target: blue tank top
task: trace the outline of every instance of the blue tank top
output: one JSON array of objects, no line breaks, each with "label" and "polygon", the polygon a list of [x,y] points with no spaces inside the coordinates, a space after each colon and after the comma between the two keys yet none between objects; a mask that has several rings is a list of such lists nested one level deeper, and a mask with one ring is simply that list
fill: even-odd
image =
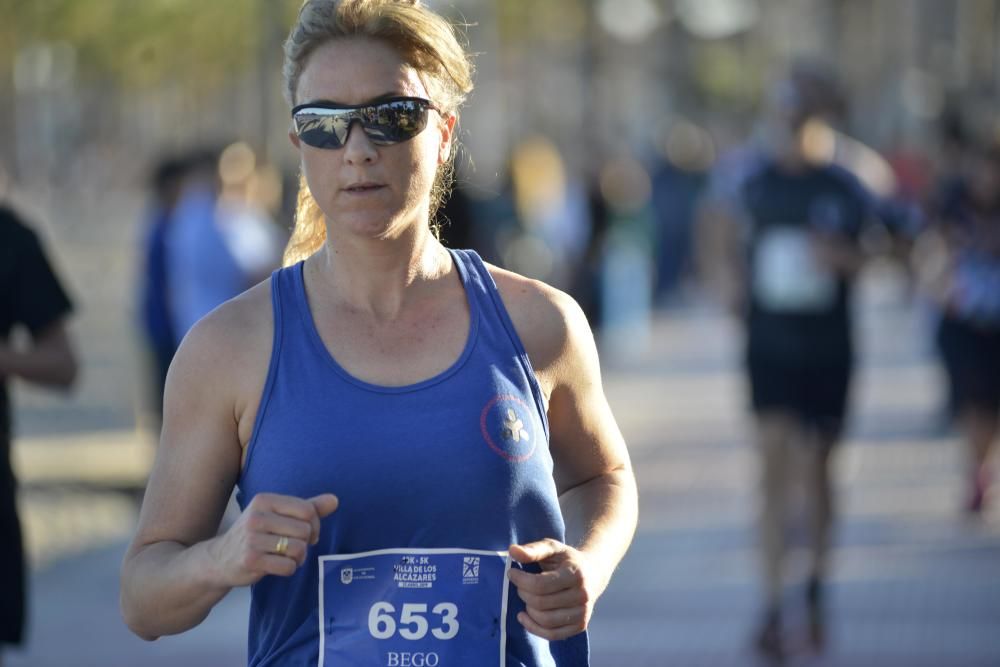
[{"label": "blue tank top", "polygon": [[[239,485],[237,499],[243,509],[257,493],[265,492],[308,497],[332,491],[340,499],[339,509],[323,521],[319,543],[311,547],[305,563],[292,577],[266,576],[252,587],[249,629],[249,666],[320,665],[322,627],[333,619],[322,619],[323,557],[400,548],[505,551],[509,545],[547,538],[564,539],[564,526],[553,478],[545,409],[538,382],[494,282],[479,256],[471,251],[452,251],[452,257],[464,286],[470,312],[470,326],[464,350],[453,365],[436,376],[409,386],[391,387],[372,385],[348,374],[329,353],[317,331],[306,299],[302,263],[273,272],[271,283],[274,325],[272,357]],[[511,585],[506,600],[505,667],[588,666],[588,636],[584,633],[564,641],[550,642],[528,634],[515,618],[524,605]]]}]

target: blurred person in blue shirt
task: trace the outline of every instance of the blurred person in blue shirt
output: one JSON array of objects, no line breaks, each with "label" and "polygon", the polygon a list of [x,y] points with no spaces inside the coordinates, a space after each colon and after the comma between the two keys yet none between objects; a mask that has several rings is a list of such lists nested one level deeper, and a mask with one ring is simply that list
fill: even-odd
[{"label": "blurred person in blue shirt", "polygon": [[159,421],[162,409],[162,394],[168,368],[179,343],[172,316],[167,267],[167,242],[168,228],[173,211],[180,197],[184,176],[188,166],[188,158],[172,157],[163,160],[155,167],[150,186],[151,201],[147,212],[140,259],[139,322],[151,365],[149,381],[149,399],[154,413]]},{"label": "blurred person in blue shirt", "polygon": [[223,196],[218,171],[218,153],[207,152],[194,157],[182,183],[180,196],[171,214],[166,236],[166,266],[172,330],[180,341],[195,323],[215,308],[266,277],[279,264],[281,241],[270,219],[256,207],[234,198]]},{"label": "blurred person in blue shirt", "polygon": [[990,480],[989,459],[1000,429],[1000,146],[974,150],[966,173],[946,188],[939,205],[938,218],[939,231],[945,242],[945,257],[936,280],[932,281],[933,294],[942,311],[938,333],[938,342],[949,378],[951,410],[967,443],[969,454],[969,486],[966,508],[973,513],[979,513],[983,508]]},{"label": "blurred person in blue shirt", "polygon": [[179,340],[200,319],[217,306],[240,293],[248,286],[247,281],[226,243],[217,222],[216,210],[219,188],[216,171],[217,157],[216,153],[205,153],[194,159],[183,181],[180,195],[171,215],[166,238],[167,282],[171,300],[171,325]]}]

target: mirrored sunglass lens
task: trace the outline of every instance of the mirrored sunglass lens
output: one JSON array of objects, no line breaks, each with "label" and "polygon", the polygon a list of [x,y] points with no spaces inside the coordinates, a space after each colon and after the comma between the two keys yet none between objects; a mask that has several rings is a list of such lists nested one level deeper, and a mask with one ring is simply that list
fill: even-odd
[{"label": "mirrored sunglass lens", "polygon": [[401,142],[411,139],[418,134],[426,127],[427,119],[427,107],[419,102],[411,100],[400,100],[377,105],[376,124],[366,124],[366,133],[373,142],[382,145]]},{"label": "mirrored sunglass lens", "polygon": [[318,148],[340,148],[345,143],[351,114],[339,114],[311,113],[307,110],[296,114],[295,119],[296,133],[303,142],[310,146]]}]

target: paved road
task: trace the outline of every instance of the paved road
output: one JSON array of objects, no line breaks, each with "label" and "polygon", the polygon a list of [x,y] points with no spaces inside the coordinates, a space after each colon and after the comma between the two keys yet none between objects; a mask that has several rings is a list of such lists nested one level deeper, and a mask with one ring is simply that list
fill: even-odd
[{"label": "paved road", "polygon": [[[960,448],[954,438],[936,433],[935,415],[939,399],[937,369],[925,362],[921,342],[911,334],[919,325],[919,312],[892,309],[874,288],[866,298],[863,367],[855,398],[857,410],[850,437],[836,462],[842,513],[831,593],[832,622],[829,652],[823,656],[798,655],[788,664],[847,667],[984,667],[1000,665],[1000,510],[997,502],[982,522],[967,522],[958,511],[962,501]],[[595,666],[740,666],[758,664],[746,645],[758,611],[753,528],[754,462],[741,412],[742,385],[730,370],[736,347],[733,335],[714,317],[698,314],[660,323],[652,361],[610,375],[611,394],[630,441],[642,493],[641,531],[610,589],[600,603],[593,631]],[[788,601],[801,600],[802,588],[791,585]]]},{"label": "paved road", "polygon": [[[829,653],[820,657],[802,655],[789,664],[846,667],[987,667],[1000,665],[1000,496],[981,522],[961,518],[960,452],[953,437],[936,432],[934,416],[939,397],[937,371],[926,362],[918,335],[919,313],[894,306],[884,280],[873,280],[864,300],[864,363],[855,398],[857,410],[850,437],[837,459],[838,487],[843,513],[831,593],[833,618]],[[625,361],[608,364],[607,390],[631,447],[641,488],[641,523],[634,545],[598,607],[592,631],[595,667],[756,665],[745,646],[757,607],[752,526],[754,459],[748,444],[740,377],[732,371],[737,341],[729,325],[710,311],[693,307],[656,320],[647,344]],[[97,317],[83,322],[85,345],[94,350],[93,391],[71,404],[29,394],[23,400],[25,421],[17,458],[27,482],[22,498],[34,560],[32,630],[26,650],[11,654],[7,667],[177,665],[204,667],[241,664],[245,657],[246,592],[232,593],[196,631],[148,644],[131,636],[118,619],[117,567],[135,516],[131,498],[92,486],[103,479],[117,485],[148,465],[148,448],[129,427],[128,372],[113,363],[122,344],[120,329]],[[90,297],[109,305],[122,296],[117,286]],[[95,243],[87,252],[104,252]]]}]

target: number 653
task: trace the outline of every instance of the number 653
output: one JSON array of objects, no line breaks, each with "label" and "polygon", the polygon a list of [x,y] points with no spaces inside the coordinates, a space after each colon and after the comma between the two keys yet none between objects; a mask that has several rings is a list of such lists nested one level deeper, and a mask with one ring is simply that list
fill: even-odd
[{"label": "number 653", "polygon": [[458,608],[454,603],[442,602],[435,605],[430,613],[437,616],[435,627],[431,628],[427,617],[428,605],[417,603],[404,603],[397,622],[395,617],[396,609],[393,604],[383,601],[373,603],[368,616],[368,626],[371,636],[377,639],[389,639],[397,633],[405,640],[419,640],[425,637],[429,630],[433,637],[442,640],[451,640],[459,633]]}]

